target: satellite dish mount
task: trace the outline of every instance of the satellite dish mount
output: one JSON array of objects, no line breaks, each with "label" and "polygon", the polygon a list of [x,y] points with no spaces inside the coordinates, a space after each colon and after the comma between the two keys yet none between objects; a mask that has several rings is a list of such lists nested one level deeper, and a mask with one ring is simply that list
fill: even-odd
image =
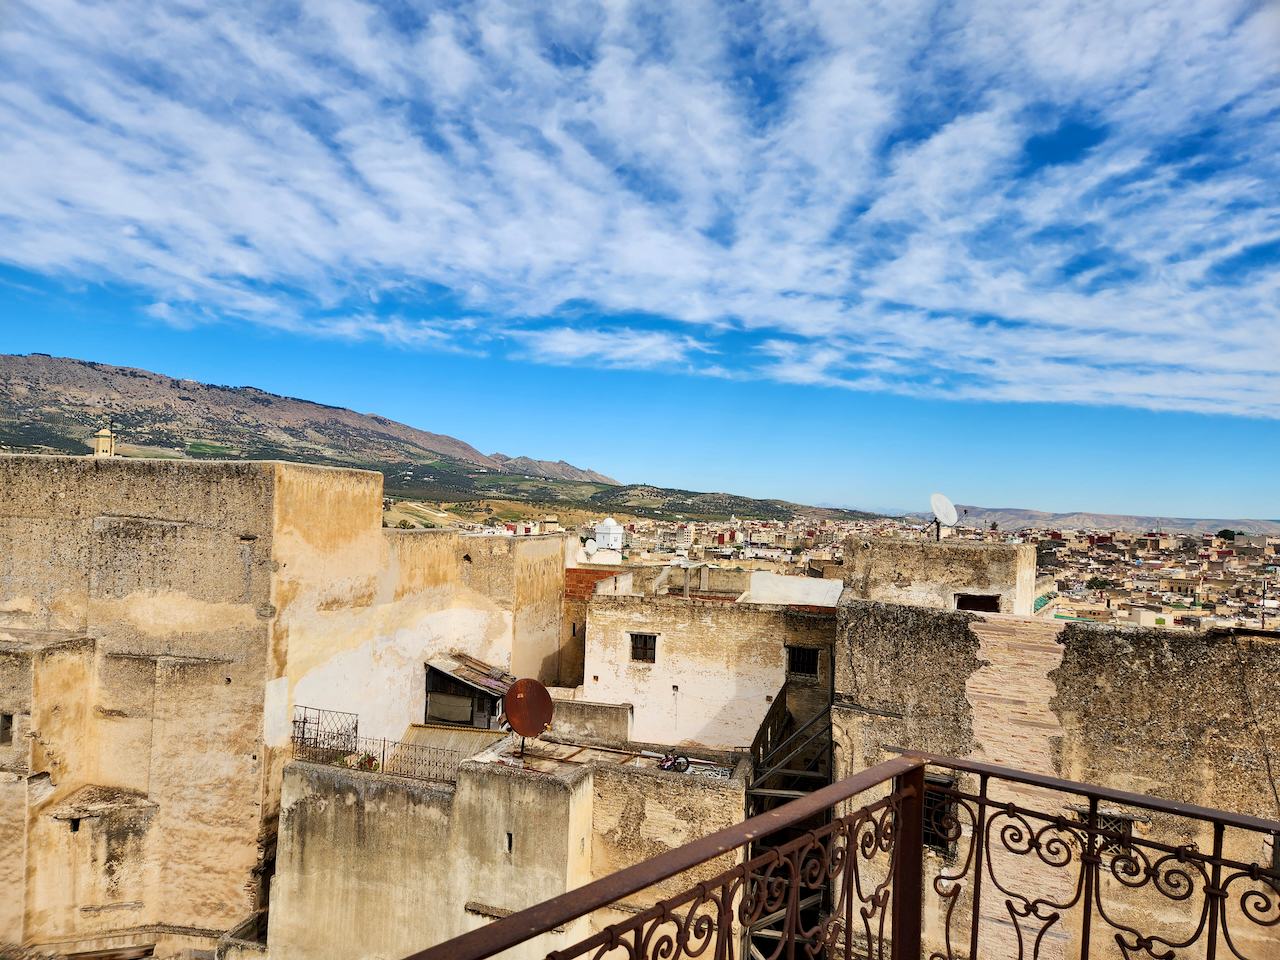
[{"label": "satellite dish mount", "polygon": [[545,687],[537,679],[525,678],[516,681],[509,689],[504,699],[505,714],[512,729],[521,736],[520,756],[524,757],[524,738],[536,738],[549,729],[554,710],[551,698]]},{"label": "satellite dish mount", "polygon": [[933,493],[931,497],[931,507],[935,517],[934,521],[930,525],[935,527],[935,539],[940,542],[941,536],[941,530],[942,526],[952,527],[956,525],[958,518],[956,508],[946,496],[940,493]]}]

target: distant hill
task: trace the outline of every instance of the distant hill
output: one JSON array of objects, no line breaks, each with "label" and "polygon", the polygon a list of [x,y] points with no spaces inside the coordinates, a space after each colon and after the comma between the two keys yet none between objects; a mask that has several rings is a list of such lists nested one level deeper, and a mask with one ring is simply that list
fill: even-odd
[{"label": "distant hill", "polygon": [[526,457],[511,458],[499,453],[494,453],[488,458],[503,466],[508,472],[546,478],[582,482],[601,483],[620,487],[620,482],[593,470],[583,470],[569,464],[562,460],[555,462],[536,460]]},{"label": "distant hill", "polygon": [[1027,527],[1059,529],[1077,529],[1101,531],[1123,530],[1144,533],[1158,529],[1175,533],[1214,533],[1225,528],[1252,534],[1280,535],[1280,521],[1253,519],[1196,519],[1127,515],[1113,515],[1081,512],[1069,513],[1055,513],[1015,508],[986,508],[970,505],[957,505],[957,511],[969,511],[961,522],[986,529],[995,521],[1000,529],[1011,531]]},{"label": "distant hill", "polygon": [[126,367],[35,354],[27,356],[0,355],[0,444],[9,449],[83,454],[92,448],[88,437],[110,420],[119,435],[119,450],[131,455],[206,458],[282,459],[356,466],[441,462],[457,467],[558,477],[571,473],[614,485],[618,482],[564,463],[504,458],[519,467],[512,468],[453,437],[420,430],[382,417],[272,394],[253,387],[215,386]]},{"label": "distant hill", "polygon": [[707,494],[642,485],[623,486],[613,478],[566,463],[502,455],[485,456],[469,444],[449,436],[423,431],[382,417],[271,394],[256,388],[210,385],[130,368],[32,353],[27,356],[0,355],[0,453],[55,453],[83,455],[91,450],[90,436],[110,421],[117,435],[117,450],[124,455],[200,459],[279,459],[378,470],[384,474],[387,495],[460,504],[518,501],[520,510],[549,511],[567,505],[593,512],[625,512],[638,516],[719,519],[734,513],[743,518],[788,518],[800,512],[849,518],[875,516],[857,511],[814,508],[778,500],[758,500],[721,493]]}]

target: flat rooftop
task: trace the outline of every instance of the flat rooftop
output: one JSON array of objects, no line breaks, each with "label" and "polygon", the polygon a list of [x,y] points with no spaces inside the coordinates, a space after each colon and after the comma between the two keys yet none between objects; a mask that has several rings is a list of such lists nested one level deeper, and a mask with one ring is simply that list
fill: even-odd
[{"label": "flat rooftop", "polygon": [[[662,772],[663,748],[652,745],[630,744],[615,746],[585,744],[541,738],[523,740],[514,734],[470,759],[482,762],[493,762],[555,776],[569,776],[588,764],[612,764],[643,771]],[[678,775],[729,781],[733,775],[734,761],[729,754],[711,760],[707,751],[697,750],[702,756],[691,756],[683,748],[667,748],[671,753],[688,760],[688,768]]]}]

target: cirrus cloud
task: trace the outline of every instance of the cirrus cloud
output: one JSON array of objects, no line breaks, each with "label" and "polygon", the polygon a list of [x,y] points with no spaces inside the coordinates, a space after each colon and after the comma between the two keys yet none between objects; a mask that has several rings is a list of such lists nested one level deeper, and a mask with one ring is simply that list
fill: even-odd
[{"label": "cirrus cloud", "polygon": [[405,348],[519,352],[536,362],[641,368],[941,397],[1065,401],[1280,417],[1280,7],[1249,2],[1111,0],[941,3],[708,2],[412,3],[405,0],[288,0],[278,4],[49,0],[6,5],[0,20],[0,261],[52,276],[128,283],[154,297],[153,315],[178,323],[234,316],[322,336],[379,337]]}]

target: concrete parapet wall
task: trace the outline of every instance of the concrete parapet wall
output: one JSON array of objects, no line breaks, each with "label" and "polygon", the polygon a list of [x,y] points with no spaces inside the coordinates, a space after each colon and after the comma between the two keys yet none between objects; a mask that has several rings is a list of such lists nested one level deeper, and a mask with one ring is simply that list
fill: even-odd
[{"label": "concrete parapet wall", "polygon": [[597,703],[575,700],[554,700],[554,712],[550,731],[553,735],[574,738],[587,738],[600,741],[622,743],[632,740],[633,707],[630,703],[616,704]]},{"label": "concrete parapet wall", "polygon": [[957,596],[965,595],[999,597],[999,613],[1031,615],[1034,598],[1036,562],[1034,546],[975,543],[970,541],[851,537],[847,538],[844,545],[843,579],[850,595],[858,599],[945,609],[957,609]]}]

